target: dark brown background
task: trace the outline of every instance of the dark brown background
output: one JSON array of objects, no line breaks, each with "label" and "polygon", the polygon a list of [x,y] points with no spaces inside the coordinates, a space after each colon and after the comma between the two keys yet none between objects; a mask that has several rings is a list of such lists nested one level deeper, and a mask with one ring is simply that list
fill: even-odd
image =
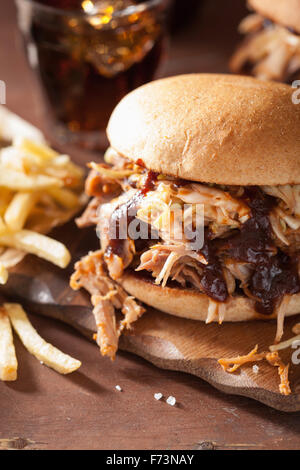
[{"label": "dark brown background", "polygon": [[[32,320],[42,336],[66,352],[82,360],[83,365],[79,372],[67,377],[63,377],[41,365],[23,349],[16,339],[19,367],[19,378],[17,382],[9,384],[0,383],[0,449],[14,448],[37,449],[300,449],[300,413],[291,415],[275,411],[249,399],[227,396],[218,392],[201,380],[180,373],[163,371],[130,354],[120,353],[114,365],[99,356],[98,349],[69,328],[58,323],[34,316]],[[226,71],[227,60],[237,39],[235,28],[244,11],[244,0],[208,0],[202,13],[193,27],[183,32],[172,42],[169,61],[164,70],[164,75],[182,72],[207,71]],[[22,116],[45,130],[47,120],[37,82],[26,65],[21,42],[16,29],[13,0],[1,0],[0,13],[0,79],[7,83],[7,105]],[[156,392],[162,392],[165,396],[174,395],[179,405],[173,408],[162,401],[157,403],[152,396]],[[123,389],[122,393],[115,391],[115,384],[120,384]]]}]

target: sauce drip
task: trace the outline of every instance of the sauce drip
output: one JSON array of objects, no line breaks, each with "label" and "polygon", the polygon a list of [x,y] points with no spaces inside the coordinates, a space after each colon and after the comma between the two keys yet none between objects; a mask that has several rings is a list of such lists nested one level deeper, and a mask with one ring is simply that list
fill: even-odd
[{"label": "sauce drip", "polygon": [[205,258],[208,263],[204,268],[202,276],[200,282],[204,292],[210,297],[219,302],[224,302],[228,299],[228,294],[226,282],[224,278],[222,269],[221,264],[216,254],[213,241],[210,240],[210,234],[208,230],[205,232],[204,243],[203,247],[200,251]]},{"label": "sauce drip", "polygon": [[122,204],[112,213],[110,221],[110,233],[112,233],[112,227],[114,230],[113,235],[109,237],[110,239],[109,244],[105,252],[105,256],[109,258],[113,253],[121,257],[124,251],[124,245],[127,239],[120,238],[122,234],[128,233],[128,228],[130,224],[135,218],[142,200],[148,192],[154,189],[158,174],[152,171],[146,171],[146,178],[143,187],[129,200],[126,203]]},{"label": "sauce drip", "polygon": [[152,171],[148,171],[147,174],[146,180],[145,180],[143,188],[141,190],[142,194],[145,195],[150,191],[154,189],[156,181],[157,181],[158,173]]},{"label": "sauce drip", "polygon": [[247,222],[243,224],[239,233],[227,241],[226,247],[229,258],[241,262],[249,263],[254,269],[248,283],[248,287],[249,291],[256,301],[255,304],[256,311],[262,314],[271,315],[279,301],[287,294],[294,294],[300,292],[300,284],[297,267],[298,261],[291,258],[275,246],[272,236],[272,229],[269,218],[269,213],[276,203],[276,199],[263,193],[259,187],[249,187],[245,189],[244,197],[245,201],[251,209],[251,217]]}]

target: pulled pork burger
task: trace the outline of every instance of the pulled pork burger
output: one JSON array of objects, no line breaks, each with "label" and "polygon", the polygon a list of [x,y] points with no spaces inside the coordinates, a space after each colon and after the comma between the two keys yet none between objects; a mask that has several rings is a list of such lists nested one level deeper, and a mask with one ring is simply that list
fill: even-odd
[{"label": "pulled pork burger", "polygon": [[[286,85],[260,81],[247,77],[221,75],[191,74],[154,81],[130,93],[116,106],[109,123],[107,133],[111,146],[105,154],[105,163],[90,163],[91,171],[86,182],[86,193],[93,198],[84,213],[77,221],[79,227],[96,225],[101,244],[99,251],[90,253],[76,264],[71,284],[74,289],[85,288],[91,293],[97,327],[96,339],[103,354],[115,358],[120,334],[143,314],[147,305],[176,316],[208,322],[231,322],[277,318],[276,342],[281,340],[285,316],[300,313],[299,248],[300,244],[300,108],[292,103],[292,89]],[[203,208],[202,218],[194,218],[198,206]],[[194,243],[199,233],[202,237],[201,244]],[[121,311],[121,319],[115,315],[117,309]],[[183,223],[190,229],[183,232]],[[139,239],[135,233],[144,234]]]},{"label": "pulled pork burger", "polygon": [[260,79],[277,81],[291,83],[295,80],[300,79],[300,0],[248,0],[249,7],[255,11],[243,20],[239,27],[239,31],[246,37],[233,56],[230,62],[230,67],[233,72],[252,75]]}]

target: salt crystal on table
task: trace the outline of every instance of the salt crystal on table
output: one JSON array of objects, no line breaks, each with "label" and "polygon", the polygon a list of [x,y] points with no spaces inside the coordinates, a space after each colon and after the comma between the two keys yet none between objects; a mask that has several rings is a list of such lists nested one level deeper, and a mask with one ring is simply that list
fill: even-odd
[{"label": "salt crystal on table", "polygon": [[116,390],[117,390],[121,392],[122,391],[122,387],[121,389],[120,385],[117,385],[115,386]]},{"label": "salt crystal on table", "polygon": [[175,397],[171,396],[170,395],[166,401],[169,405],[174,406],[176,404],[176,400]]},{"label": "salt crystal on table", "polygon": [[162,393],[155,393],[154,396],[155,400],[161,400],[162,396],[163,397]]}]

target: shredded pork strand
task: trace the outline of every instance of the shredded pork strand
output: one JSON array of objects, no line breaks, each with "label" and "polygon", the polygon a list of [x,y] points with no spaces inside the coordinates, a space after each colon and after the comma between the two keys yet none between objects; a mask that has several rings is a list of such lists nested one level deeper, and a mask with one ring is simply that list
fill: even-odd
[{"label": "shredded pork strand", "polygon": [[232,275],[237,280],[241,281],[241,288],[243,285],[247,285],[247,282],[249,279],[253,270],[249,264],[245,263],[243,263],[232,260],[229,259],[224,261],[225,265],[227,269]]},{"label": "shredded pork strand", "polygon": [[280,393],[284,395],[288,395],[292,393],[291,392],[288,375],[289,371],[289,364],[287,365],[284,364],[279,356],[278,352],[271,352],[266,354],[266,358],[269,363],[273,366],[278,367],[278,373],[280,377],[280,383],[279,387]]},{"label": "shredded pork strand", "polygon": [[282,300],[279,306],[276,310],[277,318],[277,329],[275,339],[275,343],[279,343],[283,335],[284,331],[284,322],[285,316],[290,300],[290,296],[285,296]]},{"label": "shredded pork strand", "polygon": [[258,349],[258,345],[256,345],[252,351],[248,354],[243,356],[238,356],[230,358],[222,358],[218,360],[219,363],[222,367],[225,372],[233,373],[243,365],[250,362],[255,362],[263,360],[266,356],[265,352],[261,353],[257,353]]},{"label": "shredded pork strand", "polygon": [[220,325],[222,324],[225,318],[226,308],[226,304],[214,301],[213,299],[209,299],[208,313],[207,316],[206,320],[206,324],[209,324],[217,320]]},{"label": "shredded pork strand", "polygon": [[[286,349],[292,346],[294,342],[300,343],[300,334],[297,334],[297,335],[285,341],[283,341],[280,343],[275,344],[270,346],[269,348],[271,352],[273,352]],[[293,332],[295,333],[294,330]]]},{"label": "shredded pork strand", "polygon": [[107,296],[93,295],[91,298],[92,304],[94,307],[93,312],[96,324],[97,332],[96,337],[96,341],[100,349],[102,355],[110,357],[113,361],[115,359],[115,355],[118,348],[119,332],[116,324],[115,309],[110,299],[104,298]]},{"label": "shredded pork strand", "polygon": [[99,206],[101,203],[101,199],[99,198],[93,198],[89,203],[87,207],[82,215],[76,219],[76,223],[79,228],[82,228],[92,226],[97,224],[98,222],[99,217],[98,212]]},{"label": "shredded pork strand", "polygon": [[251,14],[244,18],[241,22],[238,29],[241,34],[245,34],[252,33],[258,31],[263,27],[264,19],[261,15],[257,14]]},{"label": "shredded pork strand", "polygon": [[[106,355],[114,360],[118,345],[119,336],[124,329],[130,329],[132,325],[144,312],[144,308],[137,304],[135,300],[126,293],[123,288],[108,277],[103,257],[103,252],[100,250],[86,256],[76,263],[75,267],[75,271],[72,276],[70,284],[73,289],[77,290],[83,287],[91,294],[91,298],[94,309],[93,311],[97,327],[97,344],[99,345],[102,355]],[[120,309],[124,315],[124,319],[117,325],[115,314],[115,309]]]},{"label": "shredded pork strand", "polygon": [[232,373],[238,370],[241,366],[245,364],[250,363],[261,361],[265,359],[273,366],[278,367],[278,373],[280,377],[280,381],[279,390],[281,394],[286,395],[291,394],[291,391],[288,376],[289,368],[289,364],[285,365],[282,361],[277,351],[275,352],[266,352],[258,353],[258,345],[256,345],[254,349],[247,355],[243,356],[239,356],[231,358],[222,358],[218,360],[219,363],[225,372]]},{"label": "shredded pork strand", "polygon": [[214,216],[217,222],[221,225],[238,225],[237,221],[244,223],[250,216],[250,212],[249,207],[240,200],[233,198],[229,193],[216,188],[200,184],[191,184],[189,189],[184,187],[178,190],[177,197],[179,198],[184,202],[190,204],[205,204],[206,207],[211,206],[216,211]]},{"label": "shredded pork strand", "polygon": [[230,67],[233,72],[238,73],[243,72],[245,67],[250,65],[251,74],[263,80],[273,80],[290,82],[292,78],[296,79],[300,74],[300,36],[282,25],[273,24],[269,22],[267,26],[264,25],[264,19],[258,15],[251,15],[242,21],[240,28],[241,33],[246,35],[245,39],[239,47],[231,59],[230,63]]},{"label": "shredded pork strand", "polygon": [[[185,245],[154,245],[147,251],[142,254],[140,260],[140,264],[136,269],[136,271],[146,270],[151,272],[155,278],[155,284],[161,284],[163,288],[166,284],[169,278],[175,279],[178,275],[178,268],[180,264],[183,264],[183,269],[190,265],[190,268],[197,268],[197,264],[193,260],[199,261],[205,265],[206,261],[201,254],[186,249]],[[191,269],[189,269],[190,275],[187,276],[192,283],[199,289],[200,284],[196,278],[191,275]]]}]

